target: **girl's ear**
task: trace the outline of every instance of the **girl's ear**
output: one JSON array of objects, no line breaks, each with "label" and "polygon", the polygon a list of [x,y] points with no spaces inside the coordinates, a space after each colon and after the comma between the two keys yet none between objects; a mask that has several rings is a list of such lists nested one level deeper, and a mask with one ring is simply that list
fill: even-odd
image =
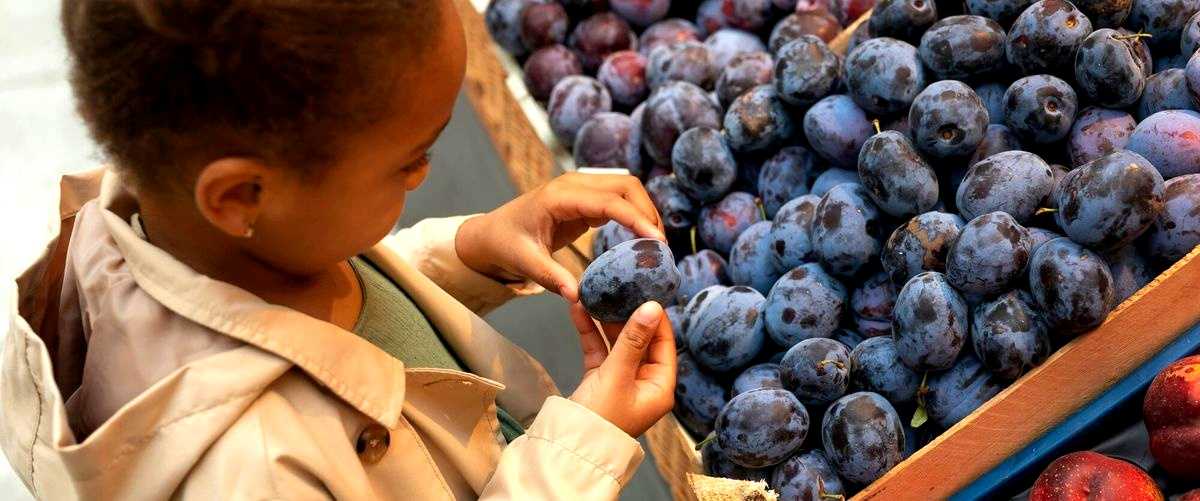
[{"label": "girl's ear", "polygon": [[227,235],[237,238],[252,238],[254,231],[254,225],[262,211],[268,189],[276,180],[275,171],[256,159],[237,157],[219,159],[203,167],[199,173],[195,184],[194,197],[197,209],[208,222]]}]

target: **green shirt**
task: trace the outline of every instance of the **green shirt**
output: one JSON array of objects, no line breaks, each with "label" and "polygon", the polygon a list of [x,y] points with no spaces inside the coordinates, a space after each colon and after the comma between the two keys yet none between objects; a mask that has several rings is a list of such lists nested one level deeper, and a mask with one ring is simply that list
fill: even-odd
[{"label": "green shirt", "polygon": [[[465,371],[463,366],[447,346],[436,329],[406,292],[373,265],[364,259],[356,257],[349,261],[361,284],[363,299],[362,309],[354,327],[353,332],[404,363],[406,367],[438,368]],[[497,413],[503,436],[510,442],[525,432],[520,424],[502,408],[497,407]]]}]

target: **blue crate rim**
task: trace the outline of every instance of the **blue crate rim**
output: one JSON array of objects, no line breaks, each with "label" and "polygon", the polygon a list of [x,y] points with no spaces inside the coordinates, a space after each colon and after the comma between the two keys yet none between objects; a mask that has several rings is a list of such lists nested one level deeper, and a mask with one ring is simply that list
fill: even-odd
[{"label": "blue crate rim", "polygon": [[1047,452],[1052,451],[1080,434],[1091,424],[1105,416],[1117,406],[1148,386],[1155,376],[1165,367],[1200,348],[1200,323],[1197,323],[1132,372],[1123,378],[1103,393],[1031,443],[996,466],[951,497],[952,500],[990,499],[1012,479],[1026,471],[1035,463],[1042,460]]}]

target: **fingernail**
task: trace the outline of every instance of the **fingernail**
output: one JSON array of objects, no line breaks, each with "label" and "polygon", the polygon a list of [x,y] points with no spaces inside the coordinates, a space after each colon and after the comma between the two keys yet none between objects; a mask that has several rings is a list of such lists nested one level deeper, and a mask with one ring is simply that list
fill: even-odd
[{"label": "fingernail", "polygon": [[656,302],[652,301],[644,304],[637,309],[631,317],[631,321],[643,327],[649,327],[654,325],[660,320],[662,312],[662,307]]}]

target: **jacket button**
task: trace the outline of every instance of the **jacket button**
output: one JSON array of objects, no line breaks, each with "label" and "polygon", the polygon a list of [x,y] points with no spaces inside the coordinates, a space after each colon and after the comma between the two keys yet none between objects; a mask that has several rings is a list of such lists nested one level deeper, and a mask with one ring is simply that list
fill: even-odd
[{"label": "jacket button", "polygon": [[380,461],[386,453],[390,443],[390,432],[384,427],[377,423],[372,423],[364,428],[359,434],[355,445],[356,451],[361,461],[366,464],[374,464]]}]

